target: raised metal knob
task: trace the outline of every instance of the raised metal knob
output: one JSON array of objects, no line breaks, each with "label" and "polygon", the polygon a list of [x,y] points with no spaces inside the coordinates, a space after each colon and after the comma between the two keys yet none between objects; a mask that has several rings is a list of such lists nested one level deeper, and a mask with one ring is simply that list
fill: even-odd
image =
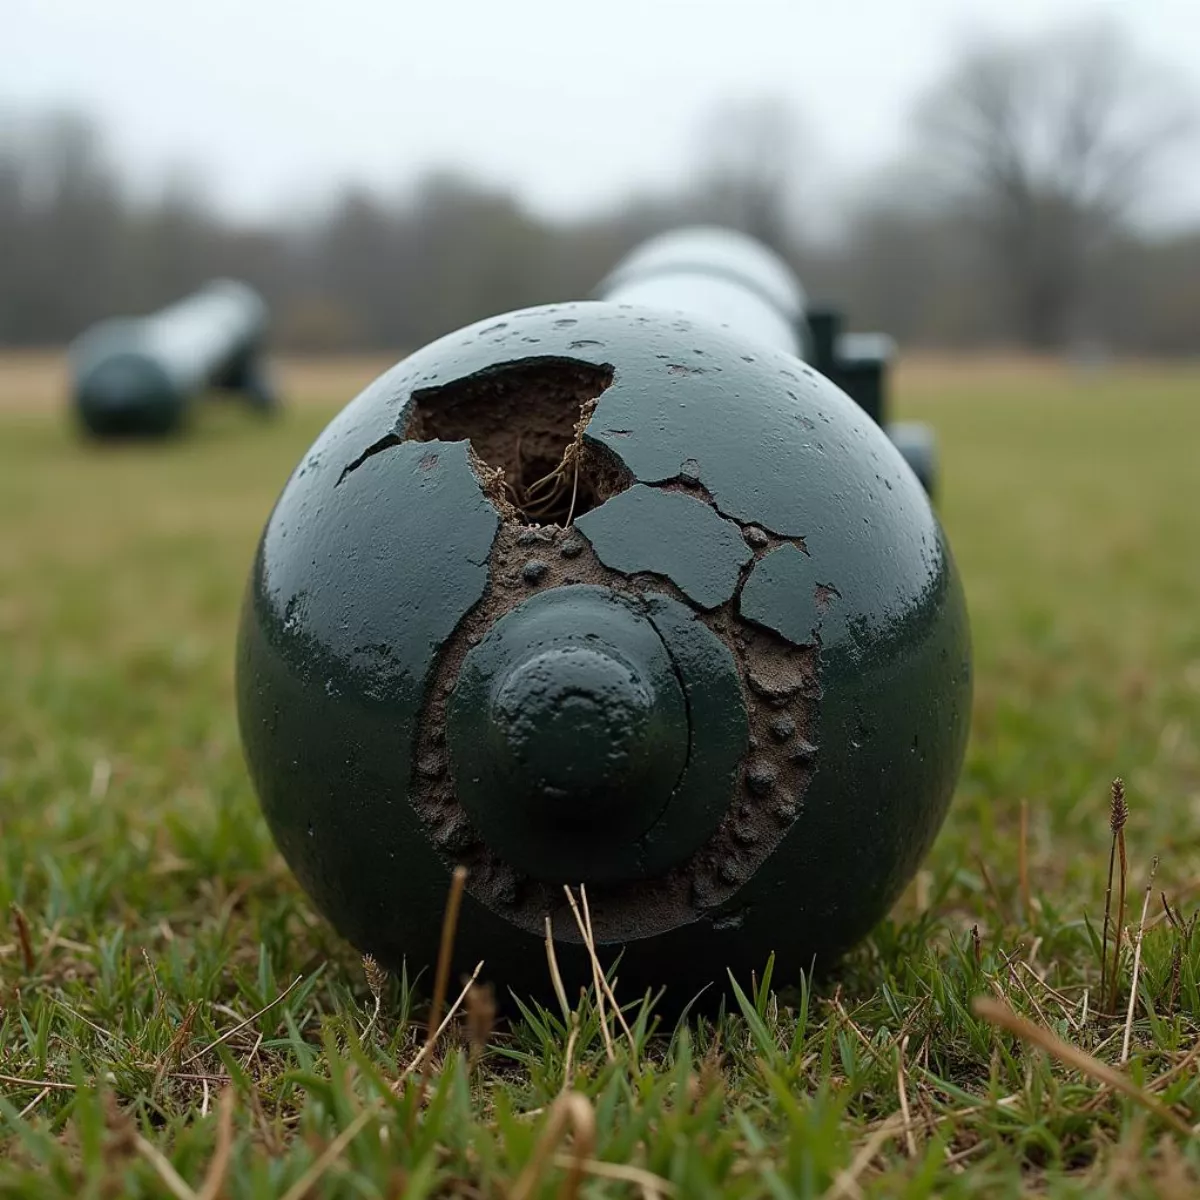
[{"label": "raised metal knob", "polygon": [[639,874],[639,840],[654,826],[668,804],[687,764],[689,737],[687,704],[664,643],[652,624],[606,588],[569,588],[543,593],[508,613],[466,657],[448,711],[448,739],[459,798],[489,846],[534,877],[553,880],[613,881]]}]

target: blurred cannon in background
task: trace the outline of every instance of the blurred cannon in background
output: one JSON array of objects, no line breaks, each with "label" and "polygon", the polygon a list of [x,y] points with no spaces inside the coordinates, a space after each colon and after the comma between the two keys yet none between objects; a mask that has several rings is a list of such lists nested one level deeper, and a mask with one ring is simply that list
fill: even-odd
[{"label": "blurred cannon in background", "polygon": [[842,333],[842,314],[832,309],[810,309],[803,289],[785,262],[761,243],[741,233],[718,227],[694,227],[666,233],[639,246],[606,277],[595,293],[600,300],[682,311],[717,323],[750,340],[775,347],[803,359],[852,397],[886,432],[932,497],[937,487],[936,441],[928,426],[888,422],[887,379],[895,342],[885,334]]},{"label": "blurred cannon in background", "polygon": [[193,402],[209,390],[236,391],[257,411],[272,412],[278,401],[267,379],[261,355],[269,319],[265,303],[251,288],[237,281],[221,279],[210,282],[190,296],[151,315],[138,318],[114,318],[98,323],[75,340],[68,351],[75,409],[84,429],[93,436],[165,435],[181,427]]}]

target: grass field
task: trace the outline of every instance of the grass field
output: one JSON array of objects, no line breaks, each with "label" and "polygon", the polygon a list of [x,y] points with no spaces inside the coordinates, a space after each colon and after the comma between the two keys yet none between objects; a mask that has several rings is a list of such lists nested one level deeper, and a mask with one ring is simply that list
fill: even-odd
[{"label": "grass field", "polygon": [[[1087,377],[1040,364],[904,364],[899,377],[899,413],[937,426],[944,465],[943,515],[965,582],[973,620],[977,683],[973,736],[956,803],[931,857],[895,912],[831,979],[742,979],[746,999],[718,1021],[660,1026],[627,994],[632,1037],[617,1036],[611,1058],[591,1001],[493,1025],[480,993],[437,1045],[426,1090],[412,1064],[425,1040],[424,982],[368,980],[361,961],[313,913],[272,848],[241,761],[232,698],[232,635],[255,540],[284,478],[327,419],[378,368],[378,363],[290,364],[283,376],[295,403],[270,425],[221,405],[204,411],[191,438],[157,447],[85,448],[62,419],[53,358],[0,362],[0,1022],[0,1195],[18,1197],[580,1196],[1194,1196],[1200,1192],[1200,943],[1188,922],[1200,902],[1200,369],[1130,368]],[[1121,775],[1128,798],[1126,935],[1115,1003],[1101,1002],[1099,943],[1110,849],[1109,792]],[[1130,980],[1147,879],[1158,857],[1131,1011]],[[983,994],[1026,1021],[1014,1033],[971,1006]]]}]

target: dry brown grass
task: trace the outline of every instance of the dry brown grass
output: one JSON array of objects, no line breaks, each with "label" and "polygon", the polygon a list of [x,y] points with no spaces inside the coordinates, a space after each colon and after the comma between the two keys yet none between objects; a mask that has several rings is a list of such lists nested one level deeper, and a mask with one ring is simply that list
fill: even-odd
[{"label": "dry brown grass", "polygon": [[0,413],[38,413],[55,409],[66,395],[68,379],[64,353],[56,351],[28,351],[6,350],[0,353]]},{"label": "dry brown grass", "polygon": [[404,357],[400,352],[392,353],[385,352],[365,355],[307,356],[286,356],[273,360],[272,364],[281,394],[286,403],[302,406],[327,406],[332,402],[347,402],[373,380]]}]

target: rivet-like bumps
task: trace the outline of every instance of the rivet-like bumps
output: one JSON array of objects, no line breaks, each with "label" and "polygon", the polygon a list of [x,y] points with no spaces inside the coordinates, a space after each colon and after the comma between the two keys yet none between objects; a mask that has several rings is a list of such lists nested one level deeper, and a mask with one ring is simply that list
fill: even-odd
[{"label": "rivet-like bumps", "polygon": [[[514,988],[548,993],[543,935],[549,917],[568,974],[583,961],[562,887],[586,881],[596,941],[622,953],[622,985],[667,985],[678,1004],[731,968],[745,974],[776,952],[786,973],[829,959],[868,931],[912,875],[940,826],[960,768],[970,704],[970,642],[963,599],[947,544],[926,497],[882,432],[842,393],[802,364],[677,316],[598,303],[530,309],[457,332],[410,357],[362,393],[329,425],[287,484],[262,537],[244,608],[238,655],[239,716],[248,762],[267,819],[284,855],[319,907],[356,946],[415,971],[432,965],[449,870],[459,861],[471,872],[457,941],[463,963],[486,959],[485,975]],[[526,395],[531,433],[521,438]]]}]

